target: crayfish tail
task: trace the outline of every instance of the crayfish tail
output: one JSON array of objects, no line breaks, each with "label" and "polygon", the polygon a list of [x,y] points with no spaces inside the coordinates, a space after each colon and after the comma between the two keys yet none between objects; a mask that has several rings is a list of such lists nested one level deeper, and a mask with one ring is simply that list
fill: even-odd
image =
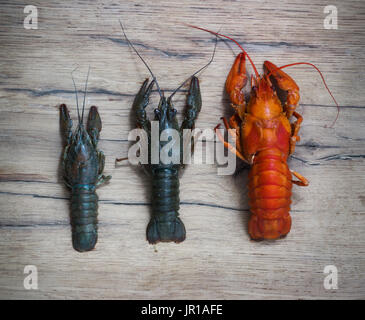
[{"label": "crayfish tail", "polygon": [[259,152],[256,156],[251,170],[249,174],[249,192],[251,217],[249,223],[248,228],[251,239],[256,240],[272,240],[282,238],[288,234],[291,228],[291,224],[290,209],[292,184],[290,171],[286,162],[286,158],[280,150],[275,148],[270,148]]},{"label": "crayfish tail", "polygon": [[186,234],[185,227],[179,216],[179,205],[180,201],[179,196],[179,172],[178,168],[169,167],[153,169],[152,190],[152,217],[147,229],[147,239],[151,244],[159,242],[174,242],[178,243],[184,241]]},{"label": "crayfish tail", "polygon": [[80,252],[84,252],[93,250],[97,242],[97,237],[98,237],[96,229],[92,231],[88,232],[74,232],[72,238],[73,247],[76,251]]},{"label": "crayfish tail", "polygon": [[260,218],[257,214],[253,214],[249,222],[249,232],[252,240],[257,240],[255,241],[264,240],[274,240],[284,238],[289,232],[291,228],[291,218],[288,212],[284,217],[272,220],[268,219],[264,219]]},{"label": "crayfish tail", "polygon": [[178,243],[184,241],[186,236],[186,232],[185,227],[183,223],[179,217],[175,217],[175,221],[159,221],[153,217],[148,225],[147,230],[147,239],[149,243],[154,244],[160,242],[174,242]]},{"label": "crayfish tail", "polygon": [[94,188],[90,189],[86,188],[74,188],[71,197],[71,214],[72,236],[72,241],[73,247],[76,251],[83,252],[92,250],[95,246],[98,238],[97,230],[98,198],[95,192]]}]

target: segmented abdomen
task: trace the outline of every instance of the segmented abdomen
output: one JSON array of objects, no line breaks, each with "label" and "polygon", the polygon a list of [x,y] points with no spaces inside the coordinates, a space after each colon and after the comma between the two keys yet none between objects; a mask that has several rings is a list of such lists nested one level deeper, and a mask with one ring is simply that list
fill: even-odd
[{"label": "segmented abdomen", "polygon": [[290,231],[291,225],[291,218],[289,213],[291,200],[292,179],[291,174],[286,161],[286,157],[278,148],[270,148],[257,153],[254,159],[253,165],[249,174],[249,186],[250,210],[252,214],[249,223],[249,233],[252,239],[276,239],[286,235]]},{"label": "segmented abdomen", "polygon": [[179,195],[179,172],[177,168],[162,168],[153,170],[152,177],[152,217],[147,229],[147,238],[150,243],[156,243],[160,241],[169,241],[180,242],[185,239],[185,229],[184,225],[178,216],[179,216],[179,206],[180,202]]},{"label": "segmented abdomen", "polygon": [[95,191],[95,187],[92,185],[77,185],[72,188],[71,197],[71,214],[72,236],[73,248],[78,251],[88,251],[93,249],[97,241],[97,231],[98,197]]},{"label": "segmented abdomen", "polygon": [[167,168],[162,169],[154,170],[152,181],[152,208],[154,217],[160,221],[167,221],[175,219],[178,215],[179,205],[180,200],[179,197],[179,183],[178,170]]}]

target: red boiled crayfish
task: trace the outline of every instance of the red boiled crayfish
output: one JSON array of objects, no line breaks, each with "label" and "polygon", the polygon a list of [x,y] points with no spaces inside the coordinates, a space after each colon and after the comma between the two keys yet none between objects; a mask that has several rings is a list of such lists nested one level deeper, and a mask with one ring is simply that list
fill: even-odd
[{"label": "red boiled crayfish", "polygon": [[[299,103],[299,87],[292,78],[281,69],[294,65],[303,64],[312,66],[319,72],[328,91],[338,107],[337,103],[329,90],[319,69],[311,63],[304,62],[294,63],[279,67],[268,61],[264,61],[264,74],[260,75],[248,54],[235,40],[227,36],[201,28],[190,26],[231,40],[239,46],[242,52],[238,54],[228,75],[226,82],[226,89],[235,112],[229,120],[222,118],[225,126],[229,133],[236,141],[235,147],[224,140],[218,129],[217,135],[227,148],[251,166],[249,177],[249,193],[251,217],[249,221],[248,230],[250,237],[255,240],[266,239],[277,239],[285,236],[289,233],[291,226],[290,208],[292,184],[307,186],[308,182],[302,175],[289,169],[287,162],[288,156],[294,152],[296,143],[301,140],[298,134],[303,119],[301,115],[295,111]],[[242,90],[248,82],[245,63],[247,56],[255,73],[251,78],[251,91],[247,103]],[[286,92],[286,98],[283,103],[279,98],[279,91]],[[293,122],[289,121],[293,115],[297,119]],[[292,180],[293,175],[299,180]]]}]

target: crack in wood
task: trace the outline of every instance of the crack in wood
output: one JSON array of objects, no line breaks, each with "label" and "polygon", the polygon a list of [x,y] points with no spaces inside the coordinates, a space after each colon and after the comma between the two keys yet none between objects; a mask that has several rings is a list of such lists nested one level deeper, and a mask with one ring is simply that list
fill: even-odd
[{"label": "crack in wood", "polygon": [[[29,182],[48,183],[52,183],[47,177],[37,174],[16,173],[4,173],[0,173],[0,182],[10,182],[14,181],[19,182]],[[3,170],[0,170],[0,172],[3,172]]]},{"label": "crack in wood", "polygon": [[[62,94],[75,94],[75,90],[55,89],[43,90],[39,90],[24,88],[2,88],[1,90],[7,91],[10,92],[14,91],[15,92],[24,92],[36,97],[40,97],[44,96]],[[104,89],[95,89],[93,90],[88,90],[88,94],[104,95],[108,95],[126,97],[135,97],[135,93],[131,94],[116,92]],[[84,94],[84,91],[78,89],[78,93],[80,93]]]},{"label": "crack in wood", "polygon": [[[235,40],[239,42],[243,47],[264,47],[266,51],[268,47],[269,48],[282,48],[280,47],[289,48],[303,48],[314,49],[321,48],[321,47],[317,45],[303,44],[291,43],[283,41],[277,42],[264,42],[246,41],[242,41],[238,39],[243,36],[241,35],[237,36],[232,36]],[[195,40],[191,40],[196,43],[200,43],[215,42],[215,39],[203,40],[205,39],[193,39]],[[223,42],[227,44],[231,47],[232,47],[232,43],[231,41],[227,39],[219,38],[218,40],[219,42]]]},{"label": "crack in wood", "polygon": [[[244,209],[225,206],[214,204],[209,203],[193,202],[187,202],[181,201],[180,204],[182,205],[186,205],[199,206],[215,208],[236,211],[248,211],[248,209]],[[31,193],[22,193],[10,192],[0,191],[0,194],[18,196],[30,196],[36,198],[41,198],[59,200],[70,200],[69,197],[50,196],[42,195]],[[113,200],[106,200],[100,199],[99,202],[102,203],[115,205],[122,206],[149,206],[152,204],[149,202],[121,202]]]},{"label": "crack in wood", "polygon": [[[183,54],[175,52],[159,49],[159,48],[147,45],[140,42],[132,42],[134,46],[136,46],[144,48],[144,49],[156,51],[156,52],[161,53],[165,56],[170,57],[174,57],[182,59],[186,59],[192,57],[200,56],[200,54],[196,54],[190,53]],[[124,46],[129,46],[128,42],[125,40],[111,37],[91,35],[90,38],[95,39],[105,39]]]},{"label": "crack in wood", "polygon": [[341,146],[323,145],[321,145],[315,142],[306,142],[308,143],[298,144],[297,143],[296,147],[301,147],[311,149],[334,149],[341,148]]},{"label": "crack in wood", "polygon": [[[32,89],[26,88],[1,88],[0,91],[2,90],[8,92],[22,92],[27,93],[34,97],[39,97],[55,95],[62,94],[72,94],[70,95],[76,94],[74,90],[59,89],[39,90]],[[104,89],[101,88],[97,89],[91,89],[87,91],[88,95],[94,94],[95,95],[106,95],[122,97],[135,97],[136,93],[122,93]],[[166,92],[174,92],[175,88],[172,89],[166,88],[162,91]],[[182,89],[178,92],[185,93],[189,90]],[[77,90],[78,93],[84,94],[84,90]],[[156,90],[152,90],[152,92],[159,92]]]},{"label": "crack in wood", "polygon": [[[299,107],[300,106],[311,107],[315,107],[332,108],[336,108],[338,107],[334,104],[328,105],[320,104],[316,104],[300,103]],[[342,109],[364,109],[365,107],[365,106],[355,105],[339,105],[339,108]]]},{"label": "crack in wood", "polygon": [[327,161],[340,160],[348,160],[365,158],[365,155],[359,154],[335,154],[337,155],[332,155],[323,157],[316,160],[315,161],[303,159],[293,155],[291,155],[291,158],[302,162],[309,165],[313,166],[322,165],[321,161],[323,162]]}]

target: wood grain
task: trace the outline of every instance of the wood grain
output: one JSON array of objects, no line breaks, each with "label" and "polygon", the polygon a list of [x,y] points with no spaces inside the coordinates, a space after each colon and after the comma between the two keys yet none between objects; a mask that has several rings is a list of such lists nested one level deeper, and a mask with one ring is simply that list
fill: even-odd
[{"label": "wood grain", "polygon": [[[364,1],[331,1],[338,9],[338,30],[325,30],[323,25],[325,1],[149,1],[32,1],[39,11],[38,30],[23,29],[24,1],[2,1],[0,16],[0,238],[0,298],[23,299],[78,299],[83,298],[152,299],[365,299],[365,174],[365,105]],[[274,242],[251,242],[248,235],[247,172],[237,176],[217,176],[217,165],[190,165],[181,179],[181,216],[187,228],[187,240],[180,244],[149,245],[144,238],[149,216],[149,197],[145,187],[148,182],[140,170],[127,164],[115,167],[114,158],[127,155],[129,143],[126,136],[133,125],[130,110],[134,96],[148,72],[122,37],[118,19],[122,19],[131,40],[153,69],[163,89],[170,91],[210,59],[215,39],[209,34],[183,26],[183,22],[195,24],[233,36],[246,48],[260,70],[265,59],[281,65],[298,61],[310,61],[320,68],[341,107],[340,117],[334,128],[326,128],[336,116],[336,110],[316,71],[300,66],[287,70],[301,88],[301,106],[297,109],[304,117],[300,141],[289,166],[310,180],[309,188],[294,187],[292,208],[293,226],[288,238]],[[91,68],[87,106],[98,105],[103,123],[100,146],[106,155],[105,173],[113,176],[111,183],[99,189],[99,241],[94,251],[80,255],[72,249],[68,210],[68,194],[58,174],[61,145],[57,105],[66,102],[76,120],[75,99],[70,73],[76,67],[75,77],[79,88],[83,87],[89,64]],[[233,44],[220,39],[214,63],[200,75],[203,105],[197,124],[198,128],[213,128],[221,116],[231,112],[227,98],[223,93],[225,78],[238,51]],[[37,265],[39,276],[39,290],[24,290],[25,265]],[[335,265],[338,269],[338,290],[324,290],[325,265]],[[176,96],[175,106],[180,112],[185,106],[186,89]],[[151,108],[159,101],[156,93],[151,100]]]}]

